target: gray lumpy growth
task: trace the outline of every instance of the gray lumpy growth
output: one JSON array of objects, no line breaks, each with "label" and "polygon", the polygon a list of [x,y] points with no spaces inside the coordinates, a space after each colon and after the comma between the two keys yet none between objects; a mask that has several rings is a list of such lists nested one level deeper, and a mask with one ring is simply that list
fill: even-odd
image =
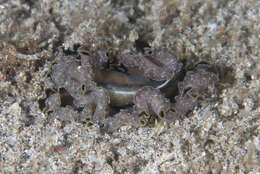
[{"label": "gray lumpy growth", "polygon": [[[118,56],[122,59],[118,61],[125,66],[128,71],[122,72],[117,70],[104,68],[109,58],[98,57],[85,55],[80,52],[80,60],[73,57],[64,55],[61,49],[56,58],[51,70],[49,79],[46,80],[47,87],[52,86],[52,91],[45,99],[45,107],[43,111],[51,117],[55,117],[62,120],[71,120],[103,123],[108,130],[113,131],[125,124],[146,126],[153,124],[156,120],[169,122],[186,115],[195,107],[201,98],[210,98],[215,92],[215,85],[218,80],[216,74],[213,73],[210,66],[201,64],[187,73],[181,82],[179,78],[183,71],[181,62],[167,49],[155,49],[153,50],[146,50],[143,55],[125,53]],[[124,109],[113,116],[113,106],[118,107],[124,106]],[[173,103],[167,97],[174,98]]]}]

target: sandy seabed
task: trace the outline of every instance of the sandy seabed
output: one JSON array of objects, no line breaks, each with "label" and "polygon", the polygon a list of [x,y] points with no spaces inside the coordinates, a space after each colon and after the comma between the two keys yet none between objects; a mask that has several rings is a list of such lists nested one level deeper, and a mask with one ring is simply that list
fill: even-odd
[{"label": "sandy seabed", "polygon": [[[260,1],[254,0],[222,0],[218,1],[206,0],[193,1],[189,0],[139,0],[126,1],[122,0],[76,0],[72,1],[68,0],[61,1],[53,0],[0,0],[0,158],[0,173],[144,173],[251,173],[260,173],[260,161],[259,157],[260,143],[259,131],[260,105]],[[166,47],[172,49],[179,58],[191,61],[197,59],[206,60],[222,68],[221,75],[223,79],[218,99],[211,102],[204,102],[193,110],[189,117],[175,121],[167,127],[152,128],[146,127],[134,128],[130,126],[124,126],[112,133],[101,132],[98,125],[89,126],[75,122],[62,122],[57,119],[49,121],[46,116],[39,110],[37,101],[43,94],[43,82],[50,69],[53,60],[60,46],[72,54],[79,45],[84,45],[93,53],[99,50],[112,50],[118,52],[133,49],[141,50],[144,46],[157,47]]]}]

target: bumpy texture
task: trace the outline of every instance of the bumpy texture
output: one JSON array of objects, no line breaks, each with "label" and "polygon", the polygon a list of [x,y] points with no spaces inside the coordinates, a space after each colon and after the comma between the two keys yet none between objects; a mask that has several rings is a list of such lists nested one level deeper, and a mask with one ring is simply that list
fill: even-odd
[{"label": "bumpy texture", "polygon": [[[46,98],[46,106],[45,113],[51,113],[50,117],[55,117],[62,120],[74,120],[85,121],[104,124],[105,128],[109,131],[115,130],[121,126],[126,124],[135,126],[138,125],[144,126],[154,124],[155,121],[170,122],[185,115],[192,110],[203,96],[208,98],[212,97],[215,91],[215,85],[218,80],[215,73],[209,70],[213,69],[208,65],[200,64],[193,70],[186,73],[184,80],[178,83],[179,78],[176,78],[177,75],[181,77],[181,72],[182,63],[174,57],[173,53],[166,49],[156,49],[149,53],[147,49],[142,57],[140,54],[136,60],[133,56],[124,57],[124,62],[135,60],[134,65],[124,64],[126,71],[118,83],[122,83],[124,77],[131,76],[131,72],[126,69],[135,67],[141,71],[147,79],[155,80],[173,80],[178,86],[178,90],[172,93],[180,93],[176,96],[166,96],[175,100],[173,103],[161,92],[165,92],[156,86],[149,86],[149,80],[142,86],[138,85],[138,79],[136,79],[136,87],[132,87],[132,92],[134,92],[134,97],[131,98],[134,107],[128,106],[128,114],[123,114],[120,112],[114,116],[110,110],[113,110],[113,103],[110,103],[111,93],[121,85],[114,82],[109,82],[107,78],[107,74],[109,70],[101,72],[97,75],[99,69],[103,69],[110,66],[109,59],[104,59],[104,54],[97,57],[83,55],[84,49],[80,48],[79,60],[72,56],[66,56],[61,49],[55,60],[54,64],[50,73],[50,80],[54,83],[52,91],[58,91]],[[126,84],[129,88],[135,85],[131,83],[126,80]],[[98,85],[95,77],[99,76],[99,83],[104,85]],[[129,93],[126,89],[122,88],[121,92]],[[176,90],[173,86],[169,86],[170,90]],[[112,74],[116,80],[118,74]],[[116,97],[121,98],[120,93]],[[108,86],[112,87],[110,89],[106,88]],[[66,119],[65,115],[70,115]],[[123,102],[120,106],[124,106]],[[182,74],[185,72],[182,69]]]},{"label": "bumpy texture", "polygon": [[[57,115],[60,119],[64,120],[64,115],[66,115],[70,112],[76,111],[80,108],[83,108],[83,113],[80,113],[78,118],[76,120],[85,120],[89,119],[92,121],[102,121],[108,114],[109,95],[108,95],[106,90],[98,87],[96,85],[93,81],[93,73],[89,63],[90,59],[85,58],[87,57],[82,57],[81,62],[74,57],[70,56],[65,56],[61,49],[57,57],[57,62],[52,66],[52,70],[50,74],[50,80],[47,80],[48,87],[51,80],[54,84],[52,90],[57,92],[47,98],[46,103],[49,112],[44,112],[46,113],[51,112],[53,116]],[[62,108],[63,107],[67,107],[67,110],[58,109],[57,105]],[[66,112],[61,118],[59,116],[62,111]],[[87,118],[87,116],[91,116],[91,118]],[[59,114],[55,114],[56,111]],[[69,120],[70,117],[65,120]]]},{"label": "bumpy texture", "polygon": [[166,117],[166,113],[170,108],[170,104],[169,100],[164,97],[160,92],[158,89],[155,89],[151,87],[144,87],[138,91],[135,97],[134,102],[135,103],[134,110],[134,116],[137,117],[139,124],[144,126],[145,125],[149,124],[150,121],[156,119],[163,119]]},{"label": "bumpy texture", "polygon": [[219,79],[215,73],[213,73],[212,68],[211,66],[203,64],[199,64],[193,71],[188,71],[185,76],[184,80],[179,83],[178,84],[179,93],[175,98],[175,102],[168,111],[166,118],[166,120],[173,120],[181,117],[192,111],[192,110],[197,104],[201,100],[205,100],[212,99],[217,96],[216,95],[216,86]]},{"label": "bumpy texture", "polygon": [[[109,173],[150,174],[171,173],[209,173],[213,174],[226,173],[241,173],[254,174],[259,173],[260,167],[259,153],[260,149],[259,133],[260,99],[260,39],[259,0],[135,0],[0,0],[0,173],[90,173],[100,174]],[[212,97],[203,96],[204,89],[195,103],[196,107],[187,113],[190,117],[175,118],[173,106],[177,104],[175,98],[170,98],[171,108],[166,115],[170,123],[167,128],[159,124],[154,128],[137,124],[131,108],[117,109],[110,109],[106,127],[114,127],[109,134],[97,124],[90,125],[91,110],[86,107],[75,108],[66,98],[72,98],[65,88],[57,89],[48,74],[53,66],[52,61],[57,59],[58,47],[64,47],[66,55],[79,59],[75,52],[79,46],[86,47],[92,60],[91,67],[100,55],[103,59],[96,62],[98,67],[106,65],[101,63],[113,57],[118,58],[123,54],[142,57],[146,47],[154,48],[167,48],[180,58],[186,71],[195,71],[194,65],[201,61],[207,62],[218,67],[220,82],[218,86],[218,97],[212,101]],[[55,100],[57,105],[47,108],[47,98],[56,93],[51,100]],[[40,112],[37,101],[40,97],[40,108],[46,109],[47,115]],[[186,98],[178,98],[179,104],[186,102]],[[119,61],[117,66],[125,73],[124,68]],[[129,126],[129,122],[135,123],[138,127]],[[187,104],[194,105],[188,97]],[[79,118],[86,124],[77,122]],[[181,76],[179,83],[186,78]],[[173,96],[181,96],[177,93]]]},{"label": "bumpy texture", "polygon": [[145,54],[137,54],[135,55],[127,53],[121,55],[122,58],[121,61],[124,65],[134,67],[132,66],[137,67],[142,70],[145,76],[150,79],[157,80],[167,80],[172,78],[177,75],[180,71],[182,67],[182,63],[179,62],[179,61],[169,49],[163,48],[159,48],[152,50],[148,48],[145,48],[144,53]]}]

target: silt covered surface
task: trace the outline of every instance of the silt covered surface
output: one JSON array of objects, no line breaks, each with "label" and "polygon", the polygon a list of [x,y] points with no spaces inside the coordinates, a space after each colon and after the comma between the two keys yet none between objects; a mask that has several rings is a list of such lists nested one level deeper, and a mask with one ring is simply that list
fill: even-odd
[{"label": "silt covered surface", "polygon": [[[247,1],[154,1],[113,1],[102,0],[94,1],[75,0],[53,1],[7,0],[0,2],[0,153],[0,171],[4,173],[255,173],[259,172],[259,151],[260,147],[259,130],[260,107],[259,103],[260,85],[260,27],[259,12],[260,4],[257,0]],[[221,82],[219,86],[219,97],[213,101],[202,101],[187,117],[175,120],[167,126],[149,127],[134,127],[126,125],[111,133],[102,131],[97,124],[89,125],[71,121],[50,120],[40,110],[37,102],[44,92],[43,85],[61,46],[72,56],[79,45],[88,48],[89,53],[94,55],[109,50],[109,56],[131,50],[142,52],[144,48],[148,46],[152,48],[165,47],[174,52],[178,58],[187,62],[187,66],[198,61],[205,61],[215,65],[219,68]]]}]

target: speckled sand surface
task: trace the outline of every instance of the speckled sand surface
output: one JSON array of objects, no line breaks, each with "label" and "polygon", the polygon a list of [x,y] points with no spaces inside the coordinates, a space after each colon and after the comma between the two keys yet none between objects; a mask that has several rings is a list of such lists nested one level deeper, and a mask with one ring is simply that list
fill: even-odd
[{"label": "speckled sand surface", "polygon": [[[134,0],[130,1],[118,0],[66,0],[62,1],[52,0],[0,0],[0,173],[146,173],[260,173],[260,139],[259,135],[260,101],[260,0],[200,0],[196,1],[188,0]],[[61,46],[72,51],[78,45],[84,45],[89,48],[91,52],[107,49],[122,51],[135,47],[140,49],[144,44],[153,47],[169,47],[180,57],[190,60],[200,58],[205,59],[223,68],[222,75],[226,79],[222,82],[219,97],[216,101],[208,103],[206,101],[196,108],[188,118],[177,120],[164,129],[143,127],[137,128],[125,126],[111,134],[100,131],[98,125],[90,126],[74,122],[61,122],[55,119],[48,122],[46,116],[37,109],[37,99],[43,95],[42,85],[58,47]]]}]

